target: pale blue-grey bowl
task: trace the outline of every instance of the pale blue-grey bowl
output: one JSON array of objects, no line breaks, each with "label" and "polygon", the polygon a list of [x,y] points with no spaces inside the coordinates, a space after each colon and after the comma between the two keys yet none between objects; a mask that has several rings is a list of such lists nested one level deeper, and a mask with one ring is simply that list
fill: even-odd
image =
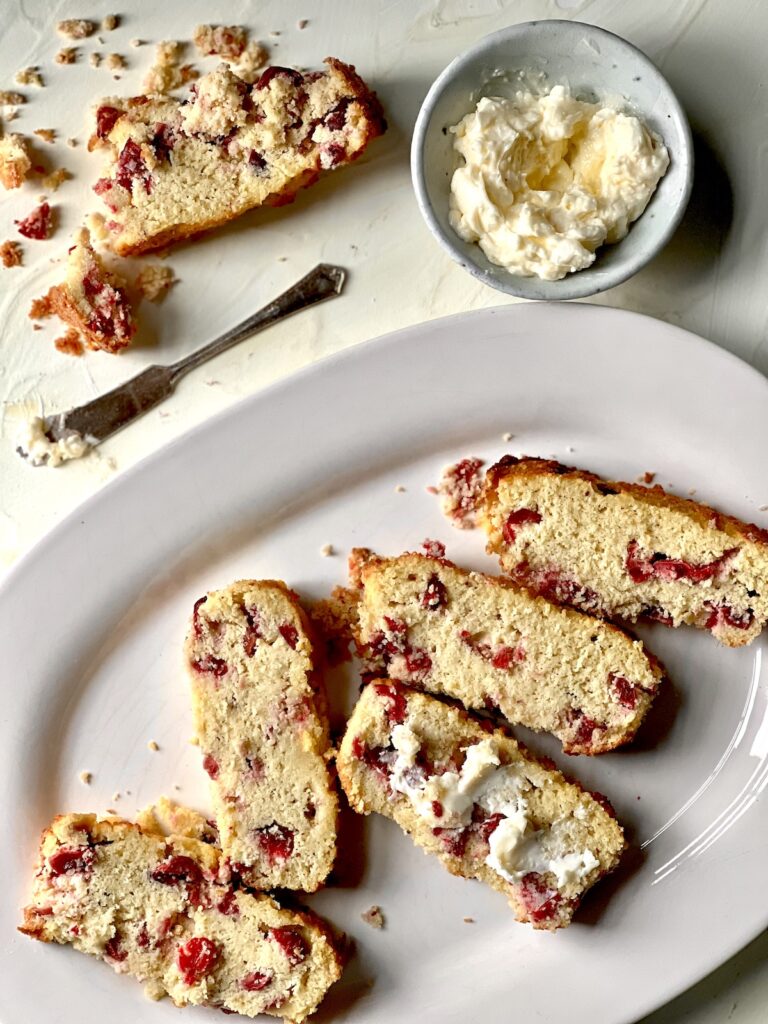
[{"label": "pale blue-grey bowl", "polygon": [[[411,149],[411,171],[418,204],[430,229],[447,253],[479,280],[494,288],[522,298],[552,300],[572,299],[600,293],[631,277],[664,247],[680,222],[689,199],[693,177],[693,149],[690,129],[685,113],[664,77],[646,55],[627,41],[603,29],[583,23],[565,20],[542,20],[512,25],[488,36],[457,58],[439,75],[426,96],[416,122]],[[670,155],[670,165],[644,212],[621,242],[599,248],[594,264],[554,282],[514,274],[490,262],[477,244],[465,242],[452,230],[448,220],[451,175],[462,159],[453,151],[453,135],[447,130],[473,109],[481,95],[503,95],[504,81],[497,76],[501,70],[513,75],[521,71],[542,81],[546,87],[567,83],[577,98],[591,100],[618,96],[663,138]]]}]

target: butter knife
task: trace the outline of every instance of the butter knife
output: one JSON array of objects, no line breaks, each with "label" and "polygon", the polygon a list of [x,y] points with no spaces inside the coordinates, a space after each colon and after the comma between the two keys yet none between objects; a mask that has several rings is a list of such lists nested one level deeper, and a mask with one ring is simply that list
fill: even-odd
[{"label": "butter knife", "polygon": [[210,343],[170,365],[152,365],[129,380],[94,400],[65,412],[44,417],[44,431],[49,440],[56,443],[79,434],[91,447],[97,445],[160,403],[173,393],[176,385],[183,376],[252,335],[267,328],[291,315],[341,293],[346,275],[342,268],[328,264],[319,264],[307,275],[260,310]]}]

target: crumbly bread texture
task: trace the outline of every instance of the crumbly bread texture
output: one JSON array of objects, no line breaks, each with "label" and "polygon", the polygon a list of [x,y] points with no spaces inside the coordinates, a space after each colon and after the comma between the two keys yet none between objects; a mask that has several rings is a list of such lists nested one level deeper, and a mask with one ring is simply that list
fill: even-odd
[{"label": "crumbly bread texture", "polygon": [[352,807],[362,814],[377,812],[393,819],[424,851],[436,854],[452,874],[481,880],[506,896],[519,921],[527,921],[536,928],[553,930],[568,925],[584,892],[617,865],[624,846],[623,832],[605,798],[592,796],[564,778],[554,767],[531,758],[515,741],[499,730],[489,731],[461,709],[394,683],[372,682],[364,690],[348,724],[338,755],[339,778]]},{"label": "crumbly bread texture", "polygon": [[15,133],[0,136],[0,182],[6,190],[20,187],[24,182],[32,166],[31,160],[27,144],[23,136]]},{"label": "crumbly bread texture", "polygon": [[59,816],[43,834],[31,905],[25,907],[22,932],[41,941],[73,945],[76,949],[103,959],[119,973],[131,974],[144,982],[152,999],[168,994],[177,1005],[207,1005],[253,1017],[263,1012],[298,1023],[314,1011],[342,968],[328,928],[315,916],[281,909],[270,897],[241,890],[221,852],[209,844],[181,836],[167,836],[118,818],[99,819],[90,813]]},{"label": "crumbly bread texture", "polygon": [[115,274],[109,271],[91,245],[88,229],[82,228],[75,234],[74,245],[69,249],[65,282],[51,288],[48,294],[51,310],[64,321],[81,333],[90,348],[115,353],[128,346],[136,331],[136,326],[130,301],[125,290],[125,282]]},{"label": "crumbly bread texture", "polygon": [[536,596],[506,580],[462,570],[446,560],[413,553],[389,559],[370,557],[358,571],[362,587],[356,632],[359,653],[370,670],[428,691],[458,699],[468,708],[498,710],[509,722],[556,735],[568,754],[599,754],[630,741],[651,704],[663,672],[641,643],[618,628]]},{"label": "crumbly bread texture", "polygon": [[748,644],[760,634],[768,619],[768,532],[695,502],[666,494],[662,488],[604,480],[593,474],[542,459],[506,457],[488,470],[481,519],[488,536],[488,551],[498,555],[502,569],[513,578],[558,601],[571,604],[595,614],[631,621],[647,619],[675,627],[686,624],[709,630],[720,642],[732,648]]},{"label": "crumbly bread texture", "polygon": [[197,601],[186,646],[186,656],[191,679],[194,716],[205,769],[211,778],[215,817],[223,851],[242,878],[255,888],[318,889],[332,868],[336,850],[337,800],[328,765],[330,753],[324,700],[307,620],[294,593],[278,581],[241,581]]},{"label": "crumbly bread texture", "polygon": [[289,203],[300,188],[313,184],[321,172],[350,162],[362,154],[370,141],[386,129],[379,102],[352,67],[328,57],[325,72],[305,72],[270,66],[252,87],[224,65],[198,80],[187,102],[158,96],[105,100],[96,111],[96,130],[88,145],[105,153],[109,161],[105,174],[94,187],[111,211],[112,248],[120,254],[136,254],[159,248],[234,219],[253,207]]}]

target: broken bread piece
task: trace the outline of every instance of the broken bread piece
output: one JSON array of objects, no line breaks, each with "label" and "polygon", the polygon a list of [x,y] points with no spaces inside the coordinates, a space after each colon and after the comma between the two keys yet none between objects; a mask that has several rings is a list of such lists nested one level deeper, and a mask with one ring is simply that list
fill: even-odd
[{"label": "broken bread piece", "polygon": [[353,573],[362,586],[354,629],[359,653],[370,672],[460,700],[468,709],[497,710],[511,723],[555,734],[568,754],[600,754],[632,740],[652,702],[663,674],[660,664],[646,651],[642,643],[614,626],[533,595],[505,579],[462,570],[445,559],[410,553],[393,558],[379,558],[368,552],[364,558],[353,552]]},{"label": "broken bread piece", "polygon": [[768,531],[695,502],[666,494],[662,488],[612,481],[544,459],[506,456],[488,470],[480,520],[488,536],[488,551],[498,556],[503,571],[519,582],[552,599],[599,615],[631,622],[644,619],[675,627],[686,624],[710,631],[717,640],[729,647],[745,646],[757,637],[768,622]]},{"label": "broken bread piece", "polygon": [[24,137],[17,133],[12,133],[0,136],[0,183],[7,190],[18,188],[23,184],[32,167],[32,163],[27,143]]},{"label": "broken bread piece", "polygon": [[118,275],[108,270],[92,246],[89,231],[82,227],[76,234],[68,255],[65,282],[50,288],[47,298],[51,311],[81,334],[90,348],[113,353],[117,353],[129,345],[137,329],[125,283]]},{"label": "broken bread piece", "polygon": [[281,909],[270,897],[238,889],[222,852],[208,844],[179,836],[164,836],[119,818],[98,819],[94,814],[70,814],[57,817],[43,833],[31,904],[25,908],[22,932],[40,941],[66,944],[103,960],[118,972],[130,974],[144,982],[155,999],[167,993],[176,1005],[205,1005],[253,1017],[265,1013],[299,1023],[314,1011],[341,971],[341,961],[327,927],[314,915]]},{"label": "broken bread piece", "polygon": [[266,69],[252,86],[223,65],[198,80],[186,102],[158,95],[106,100],[96,109],[96,129],[88,148],[101,150],[108,159],[106,171],[93,188],[110,209],[111,248],[121,255],[144,253],[227,222],[255,207],[289,203],[300,189],[314,183],[321,173],[355,160],[386,127],[378,100],[350,65],[329,57],[324,72],[305,72],[274,66]]},{"label": "broken bread piece", "polygon": [[534,759],[501,730],[490,730],[461,709],[397,684],[381,681],[367,684],[348,723],[337,760],[340,781],[352,807],[362,814],[377,812],[394,820],[425,852],[434,853],[453,874],[481,880],[506,896],[519,921],[531,923],[534,928],[552,930],[568,926],[583,894],[603,876],[616,867],[625,844],[622,830],[604,797],[595,798],[554,769]]},{"label": "broken bread piece", "polygon": [[246,883],[255,888],[318,889],[332,868],[336,850],[337,800],[328,765],[330,754],[325,704],[307,620],[295,594],[283,582],[245,580],[197,600],[185,650],[191,682],[194,718],[206,772],[211,780],[215,819],[223,852]]}]

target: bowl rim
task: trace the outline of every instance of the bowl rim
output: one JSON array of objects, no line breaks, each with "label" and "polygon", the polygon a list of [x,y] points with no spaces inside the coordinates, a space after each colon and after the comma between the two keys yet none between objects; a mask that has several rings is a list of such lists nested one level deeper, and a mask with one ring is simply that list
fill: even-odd
[{"label": "bowl rim", "polygon": [[[411,178],[420,212],[438,242],[451,258],[476,278],[494,289],[516,297],[541,301],[563,301],[598,294],[616,286],[630,278],[649,262],[666,246],[682,220],[691,196],[694,172],[694,154],[692,133],[686,113],[670,84],[656,65],[639,47],[614,32],[589,23],[576,20],[554,18],[533,20],[509,25],[482,37],[468,49],[458,54],[435,79],[421,104],[414,127],[410,150]],[[683,187],[675,207],[655,245],[618,264],[615,269],[595,283],[589,276],[590,267],[566,276],[556,282],[509,273],[503,278],[485,269],[462,252],[437,219],[426,185],[424,153],[428,126],[437,101],[456,74],[495,43],[500,43],[538,28],[553,25],[568,26],[567,31],[588,29],[599,36],[607,37],[632,53],[633,59],[660,83],[680,132],[680,152],[675,154],[675,162],[683,170]]]}]

